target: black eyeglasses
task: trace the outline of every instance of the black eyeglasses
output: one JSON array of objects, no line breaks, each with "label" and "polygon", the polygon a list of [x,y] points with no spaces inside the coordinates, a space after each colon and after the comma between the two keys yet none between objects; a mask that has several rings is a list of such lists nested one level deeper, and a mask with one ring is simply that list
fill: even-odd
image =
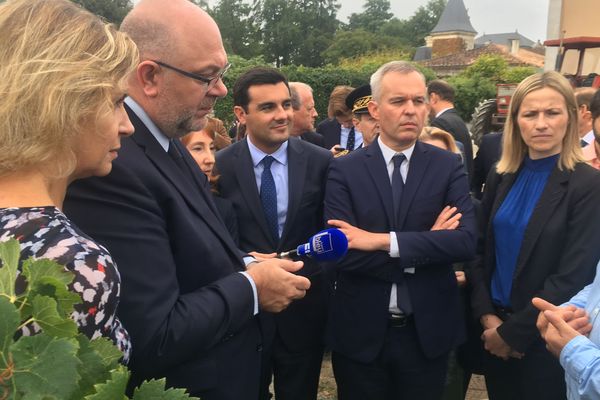
[{"label": "black eyeglasses", "polygon": [[226,73],[229,69],[231,65],[230,63],[227,63],[223,69],[218,72],[215,76],[209,78],[201,76],[197,74],[185,71],[175,67],[163,62],[156,60],[149,60],[161,66],[174,71],[182,75],[193,79],[202,82],[207,85],[206,91],[214,87],[219,80],[221,80]]}]

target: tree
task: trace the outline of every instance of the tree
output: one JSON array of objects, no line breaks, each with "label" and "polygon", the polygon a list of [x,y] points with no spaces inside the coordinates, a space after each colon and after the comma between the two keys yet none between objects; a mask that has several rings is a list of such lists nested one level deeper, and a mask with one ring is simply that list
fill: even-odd
[{"label": "tree", "polygon": [[301,64],[313,66],[321,65],[320,53],[329,46],[338,25],[336,17],[339,7],[338,0],[255,0],[254,7],[254,16],[262,32],[263,54],[266,60],[274,63],[278,66],[294,64]]},{"label": "tree", "polygon": [[251,13],[252,7],[243,0],[220,0],[214,8],[209,12],[215,20],[220,29],[226,51],[231,54],[235,54],[245,58],[251,58],[260,54],[261,48],[258,44],[259,40],[258,30],[253,20]]},{"label": "tree", "polygon": [[446,5],[446,0],[431,0],[424,6],[419,7],[413,16],[407,20],[401,20],[393,19],[389,21],[381,27],[380,32],[387,35],[392,35],[400,37],[407,44],[411,46],[416,47],[424,45],[424,38],[429,35],[438,22],[441,15]]},{"label": "tree", "polygon": [[398,49],[403,48],[402,44],[399,39],[388,36],[381,36],[361,29],[350,31],[338,31],[334,38],[333,42],[322,54],[326,63],[336,64],[341,60],[380,51],[391,49]]},{"label": "tree", "polygon": [[122,21],[126,14],[130,11],[133,6],[131,0],[71,0],[74,2],[82,6],[89,11],[95,14],[103,17],[110,22],[119,25]]},{"label": "tree", "polygon": [[367,0],[366,4],[363,6],[364,10],[362,13],[353,13],[349,18],[348,29],[352,30],[359,29],[363,29],[366,31],[375,33],[378,32],[381,26],[393,17],[393,13],[390,12],[390,1],[386,0]]}]

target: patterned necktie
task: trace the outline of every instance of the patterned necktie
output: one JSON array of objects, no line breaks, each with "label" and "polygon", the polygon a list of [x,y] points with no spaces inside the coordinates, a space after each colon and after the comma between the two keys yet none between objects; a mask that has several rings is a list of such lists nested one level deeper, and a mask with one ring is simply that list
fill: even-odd
[{"label": "patterned necktie", "polygon": [[399,217],[400,205],[402,194],[404,188],[404,184],[400,170],[400,167],[402,163],[406,158],[404,154],[400,153],[395,155],[392,159],[394,164],[394,169],[392,175],[392,190],[394,213],[394,220],[397,225],[399,222]]},{"label": "patterned necktie", "polygon": [[347,142],[346,148],[349,152],[350,151],[354,150],[355,142],[355,131],[354,127],[352,127],[349,132]]},{"label": "patterned necktie", "polygon": [[[400,204],[404,186],[404,182],[400,170],[400,166],[406,159],[405,155],[401,153],[395,155],[392,159],[394,163],[394,169],[392,175],[392,191],[394,211],[394,221],[396,225],[396,231],[401,227],[398,226],[400,217],[399,219]],[[397,306],[404,314],[408,315],[412,314],[412,306],[406,282],[403,280],[397,284]]]},{"label": "patterned necktie", "polygon": [[273,156],[265,156],[261,162],[264,168],[261,177],[260,197],[263,209],[270,232],[275,242],[279,242],[279,230],[277,208],[277,195],[275,183],[271,171],[271,165],[274,160]]}]

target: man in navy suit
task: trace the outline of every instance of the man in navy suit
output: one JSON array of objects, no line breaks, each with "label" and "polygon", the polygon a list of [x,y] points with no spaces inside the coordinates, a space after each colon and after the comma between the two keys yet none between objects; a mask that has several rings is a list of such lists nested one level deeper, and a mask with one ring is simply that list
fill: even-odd
[{"label": "man in navy suit", "polygon": [[[373,100],[369,104],[369,112],[380,122],[381,134],[370,146],[334,160],[329,170],[325,202],[325,214],[329,224],[340,228],[348,237],[350,250],[345,259],[340,262],[330,315],[333,364],[340,399],[441,399],[445,379],[448,354],[464,337],[456,279],[451,263],[470,259],[475,253],[476,225],[466,175],[459,156],[417,141],[427,114],[425,77],[409,63],[397,61],[383,65],[371,78]],[[435,220],[447,205],[454,206],[462,217],[460,221],[447,227]]]},{"label": "man in navy suit", "polygon": [[217,98],[225,96],[227,91],[221,79],[228,65],[218,28],[210,16],[187,0],[142,0],[126,17],[121,27],[137,44],[141,53],[141,61],[129,80],[127,110],[135,129],[134,135],[124,140],[111,174],[105,178],[78,181],[71,186],[65,202],[65,212],[87,233],[109,248],[118,265],[122,279],[121,301],[117,312],[130,334],[134,345],[130,367],[132,371],[131,388],[145,379],[166,377],[167,385],[187,389],[189,393],[207,400],[257,399],[262,341],[256,315],[263,311],[280,311],[294,298],[301,298],[310,284],[307,278],[291,274],[302,265],[278,259],[250,264],[246,270],[242,256],[226,229],[212,200],[206,177],[177,138],[191,131],[201,129]]},{"label": "man in navy suit", "polygon": [[314,124],[318,114],[315,107],[312,88],[308,85],[302,82],[289,82],[291,98],[291,103],[293,110],[293,116],[292,125],[290,131],[290,135],[298,137],[302,140],[309,142],[324,148],[324,137],[316,133]]},{"label": "man in navy suit", "polygon": [[454,89],[446,82],[442,80],[433,80],[428,85],[427,90],[431,115],[432,119],[430,125],[439,128],[448,132],[454,137],[457,142],[461,144],[464,155],[465,163],[469,177],[473,175],[473,148],[470,134],[468,129],[464,122],[454,108]]},{"label": "man in navy suit", "polygon": [[[234,112],[239,120],[246,125],[246,138],[217,153],[217,167],[220,174],[219,187],[221,196],[231,200],[238,216],[241,250],[275,254],[298,247],[323,228],[323,200],[327,170],[332,154],[326,150],[289,135],[293,117],[292,101],[286,77],[276,70],[268,68],[254,68],[240,76],[234,86]],[[323,340],[327,305],[328,285],[321,267],[312,260],[305,260],[305,265],[300,273],[311,280],[311,289],[307,292],[307,296],[279,314],[261,313],[260,318],[263,335],[263,360],[260,399],[269,399],[269,385],[273,373],[275,395],[278,400],[301,400],[316,399],[323,351]],[[269,217],[269,206],[265,198],[265,159],[272,157],[269,168],[276,191],[272,206],[276,208],[272,226]]]}]

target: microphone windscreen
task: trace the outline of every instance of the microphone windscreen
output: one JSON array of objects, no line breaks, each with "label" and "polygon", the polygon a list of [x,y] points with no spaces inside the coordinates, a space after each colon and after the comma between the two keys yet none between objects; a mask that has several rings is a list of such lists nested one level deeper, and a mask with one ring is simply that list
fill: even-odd
[{"label": "microphone windscreen", "polygon": [[318,261],[336,261],[342,258],[347,253],[348,247],[348,242],[347,238],[343,232],[336,228],[331,228],[320,232],[311,237],[308,243],[298,246],[297,251],[298,255],[303,255],[308,256]]}]

